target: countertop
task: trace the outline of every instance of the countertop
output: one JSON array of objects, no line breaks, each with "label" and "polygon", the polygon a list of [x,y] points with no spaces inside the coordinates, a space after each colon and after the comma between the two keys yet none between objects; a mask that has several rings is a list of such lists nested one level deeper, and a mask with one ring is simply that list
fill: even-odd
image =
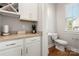
[{"label": "countertop", "polygon": [[34,37],[41,36],[41,33],[37,33],[35,34],[31,33],[28,33],[24,34],[13,34],[6,36],[0,36],[0,42],[2,42],[10,40],[14,40],[23,38],[27,38],[31,37],[29,38]]}]

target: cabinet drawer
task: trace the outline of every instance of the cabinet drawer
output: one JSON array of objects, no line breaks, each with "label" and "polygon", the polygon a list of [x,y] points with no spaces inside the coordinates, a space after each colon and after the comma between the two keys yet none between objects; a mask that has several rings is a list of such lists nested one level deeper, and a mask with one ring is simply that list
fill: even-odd
[{"label": "cabinet drawer", "polygon": [[40,42],[40,37],[31,37],[33,38],[29,38],[25,39],[26,44],[37,42]]},{"label": "cabinet drawer", "polygon": [[23,40],[12,40],[14,41],[10,41],[2,42],[0,44],[0,50],[3,49],[5,49],[18,46],[22,46],[23,42],[22,44]]}]

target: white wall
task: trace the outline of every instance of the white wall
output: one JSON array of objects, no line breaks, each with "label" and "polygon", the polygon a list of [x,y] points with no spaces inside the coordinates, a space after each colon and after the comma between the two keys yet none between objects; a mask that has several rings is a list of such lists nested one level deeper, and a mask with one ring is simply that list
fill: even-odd
[{"label": "white wall", "polygon": [[[47,25],[46,23],[47,27],[47,31],[49,32],[53,32],[52,33],[57,31],[56,28],[56,21],[55,17],[56,19],[55,14],[55,4],[49,3],[51,4],[47,4],[47,9],[46,13],[47,11],[47,16],[44,17],[47,18],[43,21],[46,21],[46,19],[48,19],[47,22]],[[42,33],[42,14],[41,16],[42,12],[41,14],[42,10],[41,12],[41,6],[39,4],[39,13],[38,22],[39,20],[38,25],[38,29],[37,27],[38,31],[41,31]]]},{"label": "white wall", "polygon": [[64,5],[66,4],[57,4],[56,7],[56,14],[57,26],[57,32],[61,38],[65,37],[62,35],[64,35],[65,25],[66,21],[65,23],[65,10]]},{"label": "white wall", "polygon": [[38,24],[39,27],[38,30],[42,31],[42,54],[43,56],[47,56],[48,54],[48,41],[47,28],[47,24],[46,26],[47,22],[47,17],[46,19],[47,15],[47,11],[46,13],[47,9],[47,4],[41,3],[40,5],[39,3],[40,10],[38,11],[40,11],[39,15],[40,13],[39,18],[40,22]]},{"label": "white wall", "polygon": [[42,32],[42,25],[43,27],[42,22],[43,22],[42,19],[42,3],[39,3],[38,6],[39,6],[38,9],[38,15],[39,13],[38,17],[37,28],[38,31],[41,32]]},{"label": "white wall", "polygon": [[51,33],[56,32],[56,21],[55,17],[56,19],[55,14],[55,4],[48,4],[47,11],[47,19],[48,17],[47,24],[47,28],[48,32],[53,32]]},{"label": "white wall", "polygon": [[[57,31],[56,26],[57,28],[56,23],[56,18],[55,14],[56,16],[55,12],[56,14],[55,4],[48,4],[47,9],[47,25],[46,23],[47,27],[47,31],[49,34],[49,32],[53,33]],[[48,39],[48,43],[49,47],[53,46],[53,44],[49,36]]]},{"label": "white wall", "polygon": [[55,12],[55,4],[39,4],[39,18],[38,27],[38,31],[41,31],[42,33],[42,55],[48,55],[48,42],[49,40],[49,46],[52,46],[52,43],[51,45],[52,41],[50,39],[48,40],[48,32],[52,32],[50,33],[56,32],[56,25]]},{"label": "white wall", "polygon": [[[39,6],[39,22],[38,22],[38,31],[45,32],[45,31],[48,32],[46,34],[50,32],[53,33],[57,31],[56,28],[57,26],[56,26],[56,17],[55,14],[56,12],[55,11],[57,10],[55,9],[55,4],[52,4],[52,3],[51,4],[46,4],[46,9],[44,8],[45,10],[44,11],[41,10],[41,6]],[[50,37],[48,37],[48,45],[50,47],[53,46],[53,44],[50,38]],[[42,13],[45,13],[42,15]],[[45,30],[43,31],[43,29]],[[43,17],[44,17],[44,20]],[[45,29],[45,28],[47,28]],[[42,13],[41,13],[42,12]],[[46,27],[45,27],[46,26]],[[45,39],[45,38],[44,39]]]}]

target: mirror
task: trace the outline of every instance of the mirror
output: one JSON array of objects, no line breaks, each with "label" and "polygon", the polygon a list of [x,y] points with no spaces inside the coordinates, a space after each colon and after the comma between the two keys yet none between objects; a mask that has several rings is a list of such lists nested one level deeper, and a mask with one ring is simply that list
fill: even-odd
[{"label": "mirror", "polygon": [[73,3],[71,4],[67,4],[65,7],[65,14],[66,26],[67,31],[79,31],[79,4],[77,3]]}]

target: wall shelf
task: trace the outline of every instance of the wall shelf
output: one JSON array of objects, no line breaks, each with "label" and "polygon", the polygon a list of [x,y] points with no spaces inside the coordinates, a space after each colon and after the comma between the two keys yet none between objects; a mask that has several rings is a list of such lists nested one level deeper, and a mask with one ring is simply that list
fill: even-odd
[{"label": "wall shelf", "polygon": [[27,22],[39,22],[36,20],[32,20],[20,19],[20,21]]},{"label": "wall shelf", "polygon": [[[18,5],[17,3],[7,3],[6,5],[0,4],[0,6],[2,6],[0,9],[0,14],[2,15],[15,17],[20,17],[20,15],[17,11]],[[16,8],[15,9],[15,7],[16,7]]]},{"label": "wall shelf", "polygon": [[17,12],[13,12],[2,10],[0,10],[0,14],[2,15],[15,17],[20,17],[20,14]]}]

